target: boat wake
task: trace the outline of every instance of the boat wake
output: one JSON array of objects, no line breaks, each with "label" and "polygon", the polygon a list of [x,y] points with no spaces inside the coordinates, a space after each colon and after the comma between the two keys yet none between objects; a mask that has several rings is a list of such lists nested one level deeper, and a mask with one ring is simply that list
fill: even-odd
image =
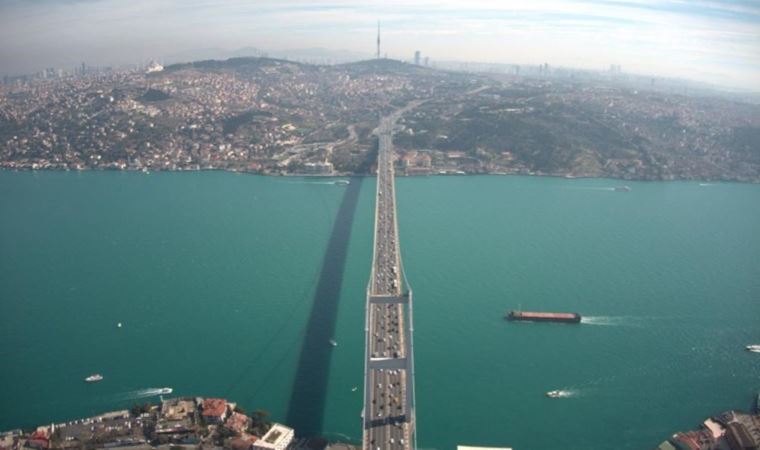
[{"label": "boat wake", "polygon": [[617,189],[614,187],[571,187],[567,189],[576,190],[582,190],[601,191],[613,191],[613,192]]},{"label": "boat wake", "polygon": [[568,398],[577,397],[579,396],[579,392],[578,390],[570,389],[560,389],[562,390],[550,391],[552,393],[551,397],[554,398]]},{"label": "boat wake", "polygon": [[346,185],[350,184],[350,181],[341,179],[342,180],[324,181],[293,180],[281,181],[281,182],[289,184],[296,184],[319,185]]},{"label": "boat wake", "polygon": [[130,391],[117,396],[119,400],[132,400],[153,397],[161,395],[167,395],[173,392],[173,388],[149,388],[131,391]]},{"label": "boat wake", "polygon": [[631,326],[633,325],[627,317],[619,316],[583,316],[581,320],[581,324],[589,325],[610,326]]}]

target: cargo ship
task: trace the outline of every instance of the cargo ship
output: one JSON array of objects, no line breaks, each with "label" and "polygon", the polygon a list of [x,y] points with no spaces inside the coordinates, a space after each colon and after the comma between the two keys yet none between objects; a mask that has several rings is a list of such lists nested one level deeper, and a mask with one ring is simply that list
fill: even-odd
[{"label": "cargo ship", "polygon": [[511,310],[507,313],[506,318],[507,320],[520,321],[551,322],[574,323],[581,323],[581,315],[577,313],[563,313],[541,312],[532,312]]}]

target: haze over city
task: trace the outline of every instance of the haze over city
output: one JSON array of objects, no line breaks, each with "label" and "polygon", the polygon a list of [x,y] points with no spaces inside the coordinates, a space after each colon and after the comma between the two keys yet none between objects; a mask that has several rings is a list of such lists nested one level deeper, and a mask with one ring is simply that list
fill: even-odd
[{"label": "haze over city", "polygon": [[3,76],[29,73],[49,67],[67,67],[85,62],[89,65],[124,65],[196,54],[203,49],[234,50],[251,46],[266,51],[313,48],[352,52],[357,60],[374,56],[377,20],[382,23],[382,53],[392,58],[409,60],[417,49],[434,61],[473,61],[493,63],[537,64],[604,70],[614,64],[631,73],[689,79],[737,89],[757,91],[760,80],[760,7],[756,2],[684,1],[595,1],[591,0],[518,2],[510,1],[399,1],[381,2],[315,1],[240,1],[224,2],[153,0],[49,0],[33,1],[3,0],[0,4],[0,56]]},{"label": "haze over city", "polygon": [[760,104],[760,3],[750,1],[610,0],[455,1],[237,0],[0,0],[0,444],[2,450],[760,450]]}]

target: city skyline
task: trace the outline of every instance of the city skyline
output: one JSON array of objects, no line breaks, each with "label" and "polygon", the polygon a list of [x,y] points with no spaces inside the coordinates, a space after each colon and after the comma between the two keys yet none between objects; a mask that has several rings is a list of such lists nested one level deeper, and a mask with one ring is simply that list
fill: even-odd
[{"label": "city skyline", "polygon": [[760,74],[760,7],[750,2],[611,1],[579,0],[568,2],[540,1],[526,5],[486,0],[470,2],[457,1],[371,2],[322,1],[309,3],[299,1],[223,2],[178,2],[171,0],[125,2],[118,0],[45,0],[33,2],[7,0],[0,2],[0,57],[4,61],[2,73],[7,75],[30,73],[48,67],[69,67],[82,61],[92,65],[122,65],[210,48],[232,49],[255,47],[270,51],[320,47],[335,50],[345,50],[369,58],[374,57],[377,21],[382,23],[382,55],[409,61],[416,49],[433,60],[455,60],[494,63],[540,64],[602,70],[620,64],[625,72],[690,79],[738,89],[758,91]]}]

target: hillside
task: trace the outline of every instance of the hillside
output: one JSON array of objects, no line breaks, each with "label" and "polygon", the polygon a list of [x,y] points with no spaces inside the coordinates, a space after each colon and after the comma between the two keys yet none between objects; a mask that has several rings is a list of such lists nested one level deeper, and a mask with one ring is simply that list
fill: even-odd
[{"label": "hillside", "polygon": [[376,59],[337,65],[313,65],[258,56],[173,64],[152,74],[128,71],[56,80],[36,80],[4,86],[0,93],[0,166],[5,168],[175,170],[222,169],[272,173],[364,174],[370,167],[377,118],[415,101],[420,105],[401,118],[395,139],[403,172],[419,174],[446,172],[487,173],[525,173],[577,176],[601,176],[632,179],[694,179],[760,181],[760,106],[714,97],[695,97],[633,90],[627,87],[559,78],[504,77],[437,70],[389,59]]}]

